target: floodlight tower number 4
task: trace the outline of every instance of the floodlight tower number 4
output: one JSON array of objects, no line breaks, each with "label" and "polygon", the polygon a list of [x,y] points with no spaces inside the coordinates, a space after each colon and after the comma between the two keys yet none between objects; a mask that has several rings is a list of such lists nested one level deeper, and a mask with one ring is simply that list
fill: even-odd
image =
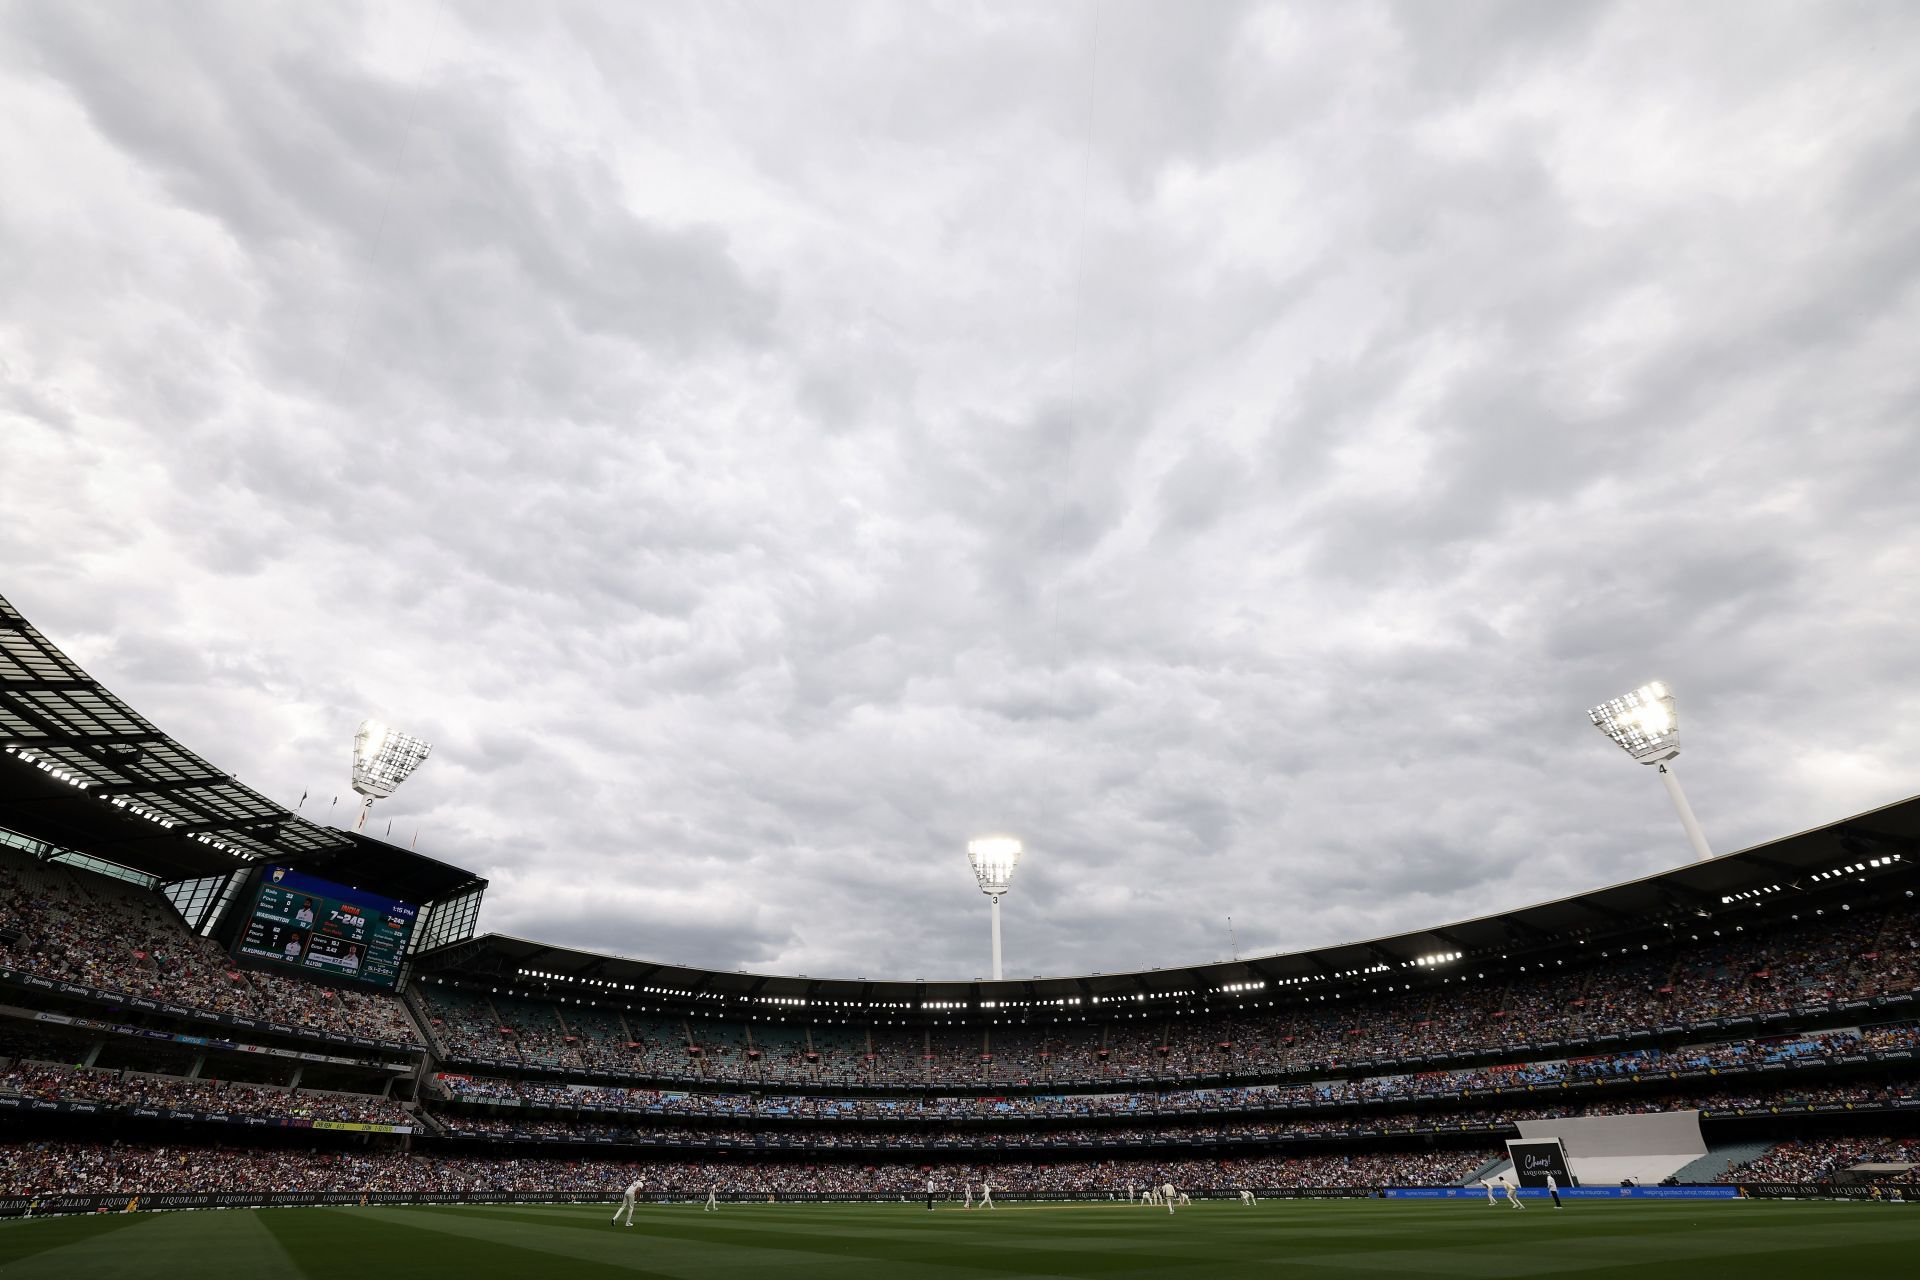
[{"label": "floodlight tower number 4", "polygon": [[1590,721],[1638,762],[1655,766],[1684,827],[1696,855],[1703,861],[1714,857],[1671,765],[1679,753],[1677,711],[1672,693],[1663,683],[1656,681],[1590,709]]}]

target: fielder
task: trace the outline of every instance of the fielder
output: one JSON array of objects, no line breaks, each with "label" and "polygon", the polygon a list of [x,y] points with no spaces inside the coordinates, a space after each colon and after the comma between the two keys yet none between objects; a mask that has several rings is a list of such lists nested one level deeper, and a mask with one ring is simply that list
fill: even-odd
[{"label": "fielder", "polygon": [[963,1208],[969,1210],[975,1208],[973,1194],[970,1180],[963,1182],[964,1198]]},{"label": "fielder", "polygon": [[1177,1193],[1172,1183],[1168,1182],[1161,1187],[1160,1192],[1170,1215],[1174,1212],[1174,1204]]},{"label": "fielder", "polygon": [[644,1189],[644,1178],[637,1178],[625,1188],[620,1206],[616,1210],[610,1224],[618,1225],[622,1212],[626,1214],[626,1226],[631,1227],[636,1198]]},{"label": "fielder", "polygon": [[1254,1194],[1251,1190],[1243,1189],[1239,1191],[1239,1200],[1244,1205],[1251,1206],[1258,1203]]},{"label": "fielder", "polygon": [[990,1181],[983,1176],[979,1208],[991,1210],[995,1207],[992,1200]]},{"label": "fielder", "polygon": [[1495,1181],[1490,1178],[1483,1178],[1482,1181],[1486,1191],[1487,1201],[1488,1207],[1496,1207]]},{"label": "fielder", "polygon": [[709,1193],[703,1208],[703,1212],[717,1212],[718,1207],[717,1198],[717,1184],[710,1184]]},{"label": "fielder", "polygon": [[1500,1180],[1505,1192],[1508,1203],[1517,1209],[1521,1209],[1525,1207],[1518,1198],[1516,1185],[1508,1183],[1503,1175]]}]

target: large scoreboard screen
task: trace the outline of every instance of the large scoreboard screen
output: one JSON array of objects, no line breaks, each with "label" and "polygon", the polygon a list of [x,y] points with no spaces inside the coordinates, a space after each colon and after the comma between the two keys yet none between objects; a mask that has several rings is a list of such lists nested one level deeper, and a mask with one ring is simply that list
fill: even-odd
[{"label": "large scoreboard screen", "polygon": [[284,867],[270,866],[263,871],[249,917],[234,946],[235,954],[313,975],[324,974],[388,988],[396,987],[407,942],[417,918],[416,906],[303,874]]}]

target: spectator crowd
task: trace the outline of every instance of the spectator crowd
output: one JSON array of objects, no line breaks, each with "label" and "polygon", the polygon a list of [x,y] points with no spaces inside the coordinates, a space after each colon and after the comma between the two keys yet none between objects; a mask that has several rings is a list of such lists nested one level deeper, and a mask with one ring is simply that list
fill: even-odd
[{"label": "spectator crowd", "polygon": [[400,1104],[388,1098],[307,1091],[274,1086],[203,1079],[189,1079],[123,1071],[94,1070],[18,1062],[0,1078],[0,1095],[48,1101],[92,1102],[115,1107],[169,1108],[236,1115],[278,1116],[293,1119],[397,1125],[411,1124],[411,1114]]},{"label": "spectator crowd", "polygon": [[798,1194],[922,1195],[929,1178],[946,1194],[958,1195],[963,1183],[989,1178],[998,1192],[1021,1194],[1102,1194],[1125,1198],[1128,1188],[1169,1181],[1188,1193],[1226,1193],[1236,1189],[1458,1184],[1496,1155],[1490,1150],[1206,1159],[1033,1162],[842,1162],[822,1164],[791,1160],[719,1161],[512,1158],[244,1147],[141,1147],[101,1143],[0,1143],[0,1188],[6,1195],[148,1194],[166,1192],[523,1192],[600,1193],[612,1202],[633,1178],[645,1178],[648,1197],[703,1195],[710,1187],[729,1195]]},{"label": "spectator crowd", "polygon": [[1662,1028],[1910,992],[1920,983],[1920,933],[1911,903],[1748,934],[1737,927],[1658,950],[1622,950],[1572,970],[1559,961],[1496,980],[1469,981],[1465,973],[1441,988],[1339,999],[1307,995],[1293,1002],[1253,1000],[1232,1012],[1131,1016],[1070,1022],[988,1022],[968,1028],[925,1028],[681,1017],[617,1005],[468,990],[444,982],[416,987],[438,1045],[453,1059],[486,1058],[564,1073],[658,1075],[757,1084],[1030,1085],[1145,1082],[1232,1074],[1337,1072],[1353,1063],[1498,1054],[1512,1047],[1581,1043],[1607,1035],[1640,1035]]},{"label": "spectator crowd", "polygon": [[419,1038],[398,999],[392,995],[316,985],[297,978],[239,968],[212,940],[189,932],[178,914],[157,893],[126,882],[37,861],[17,850],[0,847],[0,964],[49,978],[210,1012],[281,1023],[301,1030],[419,1044]]}]

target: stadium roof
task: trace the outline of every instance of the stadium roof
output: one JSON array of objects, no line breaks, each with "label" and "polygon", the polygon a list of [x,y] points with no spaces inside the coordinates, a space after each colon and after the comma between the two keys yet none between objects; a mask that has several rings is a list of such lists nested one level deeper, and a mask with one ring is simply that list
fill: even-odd
[{"label": "stadium roof", "polygon": [[168,881],[225,873],[247,865],[272,862],[297,866],[332,878],[387,889],[395,896],[422,903],[484,883],[471,873],[368,838],[308,821],[216,768],[162,732],[105,688],[44,637],[4,598],[0,596],[0,824],[38,840],[134,868]]},{"label": "stadium roof", "polygon": [[547,986],[559,994],[593,995],[584,983],[631,985],[644,995],[746,1001],[770,997],[896,1007],[919,1013],[927,1004],[1033,1010],[1077,1000],[1077,1012],[1095,1013],[1102,1003],[1135,997],[1199,997],[1245,989],[1241,984],[1264,983],[1269,994],[1297,981],[1349,980],[1361,985],[1386,972],[1408,978],[1436,956],[1484,957],[1709,917],[1732,917],[1756,904],[1783,905],[1799,894],[1823,895],[1864,880],[1878,888],[1920,884],[1920,796],[1835,823],[1645,878],[1505,912],[1366,941],[1212,964],[1002,981],[933,981],[895,977],[838,979],[767,975],[643,961],[492,933],[420,956],[417,971],[501,985]]}]

